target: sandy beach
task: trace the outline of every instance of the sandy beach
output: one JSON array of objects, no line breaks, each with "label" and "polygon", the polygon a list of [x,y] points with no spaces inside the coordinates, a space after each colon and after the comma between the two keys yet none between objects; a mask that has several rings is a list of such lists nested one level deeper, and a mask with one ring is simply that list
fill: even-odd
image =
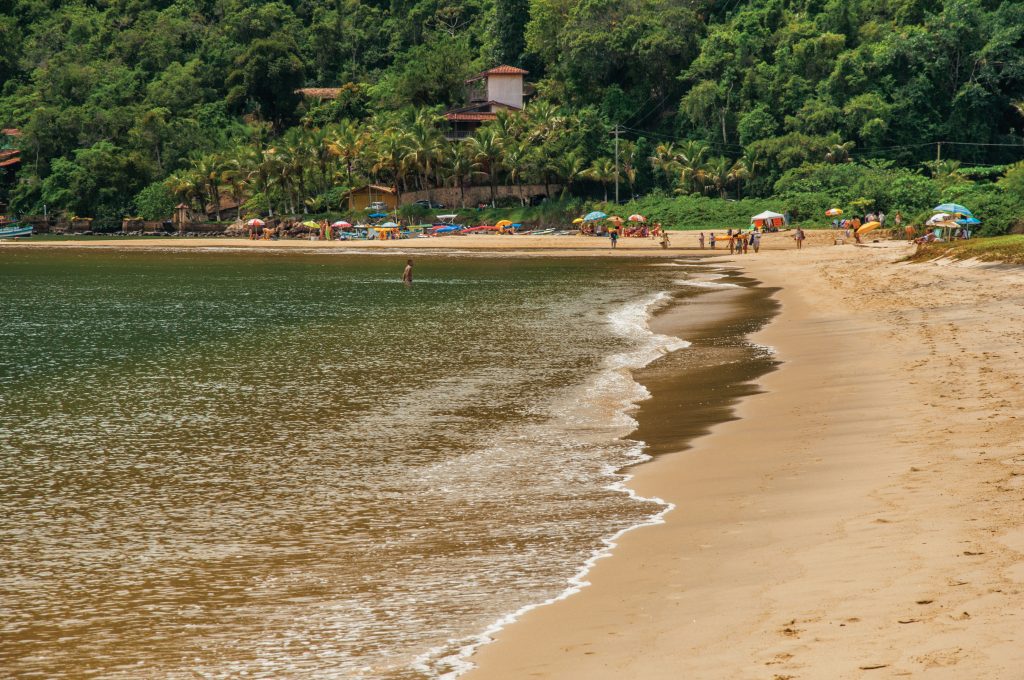
[{"label": "sandy beach", "polygon": [[[670,232],[671,246],[666,250],[653,238],[620,238],[616,249],[611,249],[609,239],[600,237],[545,235],[536,236],[530,235],[501,236],[495,235],[471,235],[393,240],[315,241],[298,239],[268,240],[250,240],[245,238],[201,237],[90,238],[85,237],[63,240],[22,239],[15,242],[0,242],[1,247],[119,248],[124,249],[150,249],[154,248],[185,249],[206,248],[333,252],[385,252],[392,250],[403,252],[413,251],[470,252],[493,251],[511,255],[579,256],[598,257],[678,256],[681,252],[700,252],[697,231]],[[791,231],[764,234],[761,250],[796,250]],[[833,231],[806,231],[808,246],[832,244],[834,239]],[[714,251],[706,244],[703,254],[728,253],[728,241],[723,238],[725,231],[715,230],[719,241]]]},{"label": "sandy beach", "polygon": [[526,614],[473,657],[479,668],[464,676],[473,680],[504,678],[862,678],[866,677],[1021,678],[1024,588],[1024,457],[1020,449],[1024,418],[1014,397],[1022,381],[1020,341],[1024,333],[1020,270],[903,264],[904,246],[871,248],[817,248],[732,259],[766,285],[780,287],[781,314],[753,340],[774,347],[782,367],[759,380],[763,392],[740,402],[737,420],[720,424],[684,452],[665,455],[637,468],[631,486],[644,496],[659,496],[678,505],[665,524],[625,534],[611,557],[598,563],[581,594]]},{"label": "sandy beach", "polygon": [[[809,232],[809,247],[798,253],[788,234],[769,235],[757,256],[718,256],[771,290],[782,311],[751,339],[774,349],[779,368],[757,379],[758,393],[739,400],[733,420],[716,425],[682,451],[665,453],[635,469],[630,486],[643,496],[658,496],[677,505],[663,524],[624,534],[613,553],[589,573],[590,586],[568,599],[529,612],[477,652],[468,680],[517,679],[686,678],[1021,678],[1024,658],[1024,414],[1016,398],[1024,378],[1021,342],[1024,338],[1023,271],[1018,268],[905,263],[905,244],[833,247],[831,232]],[[630,256],[676,257],[696,253],[696,233],[676,234],[668,252],[650,240],[623,239],[615,252],[604,241],[575,237],[470,237],[366,243],[181,239],[17,243],[4,247],[204,247],[495,251],[511,255]],[[694,333],[694,320],[664,315],[653,322],[659,332]]]}]

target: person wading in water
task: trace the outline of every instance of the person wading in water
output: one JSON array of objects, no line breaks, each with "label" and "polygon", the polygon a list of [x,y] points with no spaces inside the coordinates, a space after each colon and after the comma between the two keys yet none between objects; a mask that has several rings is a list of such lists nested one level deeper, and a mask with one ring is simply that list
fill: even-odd
[{"label": "person wading in water", "polygon": [[407,264],[402,275],[402,282],[407,286],[411,286],[413,279],[413,260],[408,258]]}]

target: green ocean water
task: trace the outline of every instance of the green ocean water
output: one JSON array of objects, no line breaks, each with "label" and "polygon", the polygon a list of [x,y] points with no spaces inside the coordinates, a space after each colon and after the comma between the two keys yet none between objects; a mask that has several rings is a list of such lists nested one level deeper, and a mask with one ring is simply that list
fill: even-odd
[{"label": "green ocean water", "polygon": [[644,394],[626,371],[677,345],[646,330],[645,313],[661,292],[672,289],[679,270],[623,260],[416,256],[416,283],[409,289],[398,282],[406,256],[203,252],[123,252],[4,247],[0,257],[0,478],[0,667],[15,677],[333,677],[416,678],[442,675],[460,668],[459,653],[500,616],[559,594],[604,537],[651,517],[661,506],[633,499],[614,487],[611,471],[636,458],[639,445],[622,438],[633,426],[624,409]]}]

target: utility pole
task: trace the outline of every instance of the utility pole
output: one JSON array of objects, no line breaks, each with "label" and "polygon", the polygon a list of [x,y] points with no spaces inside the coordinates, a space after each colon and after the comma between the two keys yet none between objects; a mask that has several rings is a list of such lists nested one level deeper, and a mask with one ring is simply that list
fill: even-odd
[{"label": "utility pole", "polygon": [[937,142],[936,164],[937,163],[941,162],[941,150],[942,142]]},{"label": "utility pole", "polygon": [[620,177],[619,166],[619,136],[622,131],[617,123],[612,133],[615,135],[615,201],[618,206],[620,201],[619,190],[619,181]]}]

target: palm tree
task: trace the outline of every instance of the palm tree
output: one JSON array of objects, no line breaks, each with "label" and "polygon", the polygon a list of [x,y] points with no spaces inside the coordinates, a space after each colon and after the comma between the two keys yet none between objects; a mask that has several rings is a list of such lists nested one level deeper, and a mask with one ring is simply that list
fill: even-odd
[{"label": "palm tree", "polygon": [[520,200],[522,206],[527,205],[522,190],[522,178],[527,169],[529,162],[529,154],[531,147],[529,141],[524,140],[522,141],[514,141],[505,144],[504,164],[508,170],[508,179],[513,182],[518,186]]},{"label": "palm tree", "polygon": [[705,190],[709,192],[713,189],[719,193],[720,198],[725,198],[727,189],[731,181],[731,176],[730,172],[731,166],[727,158],[722,157],[711,159],[704,167],[704,182]]},{"label": "palm tree", "polygon": [[446,160],[444,168],[447,179],[455,184],[460,189],[460,206],[465,209],[465,186],[472,182],[473,178],[485,174],[480,172],[480,164],[467,153],[465,147],[458,143],[451,143],[445,156]]},{"label": "palm tree", "polygon": [[173,193],[178,200],[190,206],[194,206],[194,201],[198,199],[202,200],[206,192],[204,180],[197,172],[186,170],[171,174],[164,181],[165,186]]},{"label": "palm tree", "polygon": [[[201,180],[206,193],[206,198],[213,207],[217,222],[221,221],[220,202],[220,186],[223,179],[223,173],[225,169],[223,158],[217,154],[200,155],[192,158],[192,168],[194,172]],[[205,211],[205,205],[200,207]]]},{"label": "palm tree", "polygon": [[547,167],[554,173],[556,177],[565,182],[565,187],[563,192],[571,195],[572,185],[578,178],[582,176],[586,169],[583,158],[577,152],[571,152],[558,158]]},{"label": "palm tree", "polygon": [[480,127],[473,135],[466,140],[467,151],[474,160],[480,164],[481,171],[488,176],[491,190],[491,206],[496,207],[496,184],[498,175],[502,166],[503,154],[503,141],[497,129],[489,125]]},{"label": "palm tree", "polygon": [[670,178],[676,175],[679,170],[678,152],[672,142],[663,142],[656,147],[654,153],[648,160],[651,164],[653,169],[665,180],[666,185],[670,183]]},{"label": "palm tree", "polygon": [[390,129],[378,136],[375,152],[375,161],[371,171],[375,173],[385,172],[389,178],[394,183],[397,204],[401,204],[402,188],[407,176],[409,166],[406,159],[409,151],[409,137],[407,133],[398,130]]},{"label": "palm tree", "polygon": [[745,161],[742,157],[734,162],[729,169],[728,174],[729,182],[737,187],[737,198],[742,198],[741,191],[741,182],[751,176]]},{"label": "palm tree", "polygon": [[337,126],[333,128],[327,140],[327,146],[331,154],[342,162],[346,170],[346,185],[351,189],[353,170],[366,142],[365,134],[353,123],[346,119]]},{"label": "palm tree", "polygon": [[594,160],[590,166],[583,174],[586,177],[602,184],[604,191],[604,201],[608,202],[608,185],[615,181],[617,174],[616,166],[613,160],[609,158],[600,158]]},{"label": "palm tree", "polygon": [[529,104],[526,108],[527,121],[531,130],[530,137],[537,141],[549,139],[564,123],[565,119],[558,107],[546,100],[537,100]]},{"label": "palm tree", "polygon": [[420,109],[413,124],[408,131],[409,139],[409,156],[407,160],[410,167],[417,169],[421,183],[421,188],[428,189],[428,197],[433,200],[432,190],[436,183],[436,172],[441,163],[444,150],[442,134],[436,126],[436,117],[425,109]]}]

